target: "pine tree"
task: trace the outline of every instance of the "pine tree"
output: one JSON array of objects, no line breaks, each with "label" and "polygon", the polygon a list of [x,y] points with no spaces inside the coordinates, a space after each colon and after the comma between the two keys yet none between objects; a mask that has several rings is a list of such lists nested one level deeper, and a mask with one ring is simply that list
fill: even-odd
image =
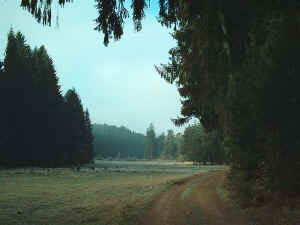
[{"label": "pine tree", "polygon": [[31,110],[32,85],[30,62],[31,56],[31,48],[26,44],[25,37],[19,32],[16,34],[11,30],[8,35],[8,39],[4,63],[3,90],[5,94],[2,102],[4,111],[2,117],[4,120],[1,128],[5,130],[2,137],[3,142],[2,143],[3,147],[7,152],[6,158],[8,164],[16,164],[20,166],[28,164],[32,159],[31,148],[32,150],[32,144],[27,140],[31,133],[26,131],[26,128],[30,128],[31,114],[32,108]]},{"label": "pine tree", "polygon": [[168,133],[165,139],[164,150],[164,157],[168,159],[174,159],[176,155],[177,150],[176,146],[176,142],[175,138],[174,131],[170,129],[169,131],[168,129]]},{"label": "pine tree", "polygon": [[181,133],[177,133],[175,137],[176,149],[175,158],[178,159],[182,159],[183,141],[183,135]]},{"label": "pine tree", "polygon": [[156,143],[155,134],[154,125],[151,123],[147,129],[146,133],[145,152],[145,156],[143,156],[147,159],[153,159],[153,154],[156,155]]},{"label": "pine tree", "polygon": [[155,158],[162,157],[164,156],[162,155],[164,151],[165,138],[165,134],[163,133],[157,137],[156,142],[157,149],[157,153],[155,157]]},{"label": "pine tree", "polygon": [[[7,156],[6,157],[5,144],[7,136],[7,131],[8,127],[6,123],[7,113],[4,111],[6,111],[3,107],[1,111],[0,109],[0,124],[1,122],[0,131],[0,165],[4,165],[6,160],[5,160]],[[5,84],[6,86],[5,78],[4,67],[4,63],[2,62],[0,62],[0,96],[5,96],[6,89]],[[4,100],[1,102],[2,106],[2,107],[6,105]]]},{"label": "pine tree", "polygon": [[91,123],[88,109],[86,109],[85,113],[84,111],[84,116],[85,128],[84,132],[85,150],[85,158],[84,163],[88,163],[92,161],[93,159],[94,154],[93,149],[94,151],[94,144],[93,146],[94,139],[92,131],[92,125]]},{"label": "pine tree", "polygon": [[85,118],[83,109],[80,98],[79,97],[75,89],[74,88],[72,89],[67,91],[65,95],[65,99],[66,103],[68,119],[68,132],[70,136],[68,149],[69,151],[69,158],[68,160],[70,164],[80,164],[84,162],[85,154],[85,142],[84,138],[85,124]]},{"label": "pine tree", "polygon": [[93,141],[91,133],[91,126],[88,111],[84,112],[80,99],[75,90],[70,90],[66,95],[65,100],[61,94],[56,73],[52,59],[49,56],[44,46],[33,50],[26,44],[25,37],[19,32],[15,34],[12,29],[8,35],[8,41],[4,61],[0,66],[0,94],[2,97],[2,109],[0,112],[0,165],[11,167],[22,166],[35,166],[50,167],[68,165],[89,162],[93,159]]},{"label": "pine tree", "polygon": [[[58,79],[54,67],[52,59],[49,56],[44,46],[39,47],[41,48],[35,48],[32,55],[31,66],[32,64],[32,77],[34,93],[33,99],[32,99],[35,110],[32,111],[35,119],[33,120],[34,128],[32,135],[32,142],[36,143],[35,154],[37,157],[38,164],[52,166],[54,166],[62,163],[61,161],[62,153],[64,150],[63,141],[62,137],[66,135],[62,133],[62,121],[63,113],[62,115],[63,100],[58,83]],[[45,143],[49,143],[46,146]],[[39,131],[43,130],[43,132]]]}]

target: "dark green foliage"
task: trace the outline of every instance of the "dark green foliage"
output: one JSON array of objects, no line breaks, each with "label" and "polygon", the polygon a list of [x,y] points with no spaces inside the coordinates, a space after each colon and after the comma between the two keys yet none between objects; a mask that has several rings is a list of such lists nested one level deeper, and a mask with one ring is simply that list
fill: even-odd
[{"label": "dark green foliage", "polygon": [[201,148],[201,137],[204,133],[204,130],[202,126],[198,125],[191,125],[193,126],[188,126],[185,130],[183,136],[183,148],[182,153],[187,160],[189,160],[197,162],[202,162],[207,161],[207,159],[204,155],[204,154],[206,150]]},{"label": "dark green foliage", "polygon": [[67,131],[69,140],[68,143],[69,156],[70,163],[82,164],[83,163],[89,163],[93,158],[93,142],[92,129],[88,111],[84,112],[81,101],[75,89],[72,89],[67,91],[64,97],[65,101],[66,110],[65,112],[68,117],[66,120],[66,124],[68,129]]},{"label": "dark green foliage", "polygon": [[195,124],[189,126],[185,129],[183,137],[182,150],[181,154],[183,155],[185,159],[206,164],[207,162],[215,164],[223,164],[226,158],[224,149],[218,135],[214,130],[209,132],[205,131],[204,127],[199,124]]},{"label": "dark green foliage", "polygon": [[181,133],[177,133],[175,137],[176,150],[175,154],[175,158],[179,160],[183,160],[183,144],[184,138],[182,134]]},{"label": "dark green foliage", "polygon": [[158,148],[156,141],[156,136],[154,128],[154,125],[151,123],[149,127],[148,127],[146,132],[145,147],[145,159],[151,159],[156,158],[158,157],[157,146]]},{"label": "dark green foliage", "polygon": [[[300,108],[299,75],[300,69],[298,61],[300,49],[299,2],[295,1],[199,1],[193,0],[186,3],[186,10],[177,17],[179,24],[178,28],[173,35],[177,42],[177,47],[170,50],[171,60],[168,65],[163,65],[157,69],[160,74],[166,81],[177,84],[180,94],[184,99],[182,106],[182,113],[184,117],[174,121],[180,125],[192,117],[198,118],[207,130],[217,130],[227,149],[232,172],[231,180],[233,185],[244,196],[251,192],[247,197],[249,203],[261,198],[261,194],[275,193],[286,198],[299,195],[300,182],[299,169],[300,154],[298,150],[300,137],[297,131],[300,121],[298,116]],[[242,186],[254,191],[242,191]]]},{"label": "dark green foliage", "polygon": [[156,144],[157,150],[155,155],[154,158],[158,158],[161,157],[164,151],[165,145],[165,134],[163,133],[157,137],[156,140]]},{"label": "dark green foliage", "polygon": [[[41,21],[43,24],[44,25],[51,25],[52,20],[52,16],[51,5],[53,1],[51,0],[21,0],[21,7],[23,8],[32,14],[40,24]],[[73,0],[59,0],[57,1],[59,5],[63,6],[68,2],[73,2]]]},{"label": "dark green foliage", "polygon": [[94,124],[93,127],[94,145],[94,149],[95,153],[98,157],[109,158],[143,158],[144,154],[145,136],[142,134],[136,133],[123,126],[121,127],[111,126],[104,124],[103,125],[99,124]]},{"label": "dark green foliage", "polygon": [[147,129],[146,133],[145,142],[145,159],[156,159],[160,158],[167,159],[177,159],[181,153],[177,152],[181,150],[179,148],[180,144],[180,137],[174,134],[173,130],[168,130],[168,133],[166,137],[164,133],[156,137],[154,126],[152,122]]},{"label": "dark green foliage", "polygon": [[[59,166],[90,162],[93,158],[92,149],[92,136],[88,133],[91,128],[88,113],[84,114],[79,98],[75,99],[67,98],[66,100],[62,97],[52,59],[48,55],[44,46],[33,50],[26,44],[24,36],[19,32],[15,34],[11,29],[8,36],[8,40],[3,67],[0,72],[0,93],[2,97],[2,109],[0,113],[1,126],[0,131],[0,165],[9,167],[28,166]],[[80,133],[80,140],[75,138],[78,133]],[[76,153],[80,151],[81,155]],[[73,100],[76,101],[73,105]]]},{"label": "dark green foliage", "polygon": [[94,157],[94,140],[93,131],[93,127],[91,123],[90,117],[88,109],[86,109],[86,110],[84,113],[84,129],[83,138],[84,142],[83,147],[84,148],[86,153],[85,152],[84,161],[86,162],[90,162]]},{"label": "dark green foliage", "polygon": [[[95,6],[98,12],[98,16],[95,20],[96,26],[94,29],[104,34],[104,44],[108,45],[110,39],[114,38],[115,40],[119,40],[123,34],[124,21],[129,17],[129,9],[125,7],[126,0],[96,0],[96,4]],[[39,23],[51,26],[53,16],[52,15],[51,5],[58,4],[63,7],[66,3],[73,2],[73,0],[59,0],[55,1],[45,0],[21,0],[21,7],[31,13]],[[159,15],[161,23],[169,27],[176,23],[176,17],[180,12],[178,9],[182,4],[180,0],[155,0],[159,3],[160,7]],[[131,2],[130,6],[132,10],[132,18],[136,32],[142,30],[142,24],[141,22],[145,15],[144,10],[150,6],[151,0],[127,0],[127,2]]]},{"label": "dark green foliage", "polygon": [[175,135],[173,131],[174,130],[168,130],[167,136],[165,138],[164,146],[164,150],[162,154],[163,154],[163,158],[168,159],[175,159],[177,155],[177,148]]},{"label": "dark green foliage", "polygon": [[0,61],[0,73],[4,72],[3,69],[4,71],[3,65],[4,67],[4,63]]}]

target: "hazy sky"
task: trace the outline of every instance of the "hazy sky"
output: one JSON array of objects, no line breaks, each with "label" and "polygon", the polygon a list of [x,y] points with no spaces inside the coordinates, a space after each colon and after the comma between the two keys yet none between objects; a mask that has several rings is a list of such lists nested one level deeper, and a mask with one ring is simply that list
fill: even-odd
[{"label": "hazy sky", "polygon": [[0,44],[1,58],[3,58],[6,44],[7,34],[11,26],[16,31],[20,31],[25,35],[27,42],[31,47],[45,45],[49,55],[53,58],[63,92],[73,87],[77,90],[85,107],[89,109],[92,122],[119,126],[123,125],[134,131],[143,133],[152,121],[158,134],[169,129],[182,130],[175,127],[169,119],[180,115],[180,98],[175,86],[167,83],[159,77],[153,66],[168,62],[168,50],[176,45],[170,35],[170,31],[163,27],[157,22],[152,9],[146,11],[146,18],[143,23],[143,31],[135,33],[131,19],[126,23],[124,35],[120,41],[116,42],[112,41],[108,47],[103,46],[103,35],[93,30],[95,25],[94,20],[97,15],[93,0],[75,1],[71,4],[67,4],[64,9],[53,6],[53,12],[55,16],[59,10],[59,29],[55,25],[55,20],[52,27],[44,27],[36,22],[30,14],[19,7],[21,0],[0,0]]}]

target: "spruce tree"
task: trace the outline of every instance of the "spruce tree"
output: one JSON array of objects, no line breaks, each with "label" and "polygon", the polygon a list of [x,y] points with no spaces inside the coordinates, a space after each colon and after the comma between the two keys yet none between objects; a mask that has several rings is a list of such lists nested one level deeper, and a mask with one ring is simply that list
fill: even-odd
[{"label": "spruce tree", "polygon": [[85,156],[85,160],[84,158],[85,163],[87,163],[92,162],[94,154],[94,144],[93,146],[94,139],[92,131],[92,125],[91,123],[88,109],[86,109],[84,113],[84,121],[85,127],[84,132]]},{"label": "spruce tree", "polygon": [[7,152],[7,161],[9,165],[16,164],[22,166],[29,164],[32,160],[32,156],[31,152],[32,148],[32,143],[29,141],[30,133],[25,130],[31,127],[31,99],[33,95],[32,90],[31,68],[30,67],[31,51],[30,47],[26,44],[25,37],[19,32],[16,34],[11,30],[8,35],[8,39],[4,62],[4,82],[3,86],[6,97],[3,98],[3,107],[5,110],[3,117],[5,121],[2,125],[6,131],[4,134],[2,143]]},{"label": "spruce tree", "polygon": [[163,133],[157,137],[156,140],[157,151],[155,156],[153,157],[157,158],[161,157],[164,151],[165,138],[165,134]]},{"label": "spruce tree", "polygon": [[70,164],[80,164],[84,162],[85,154],[85,142],[84,138],[85,124],[85,119],[83,107],[81,103],[81,100],[78,95],[75,89],[74,88],[72,89],[67,91],[65,95],[65,99],[66,103],[68,119],[68,132],[70,136],[69,143],[68,152],[69,150],[69,158],[68,160]]},{"label": "spruce tree", "polygon": [[155,134],[154,125],[151,123],[147,129],[146,133],[145,148],[145,156],[143,156],[147,159],[153,159],[153,155],[156,155],[156,139]]},{"label": "spruce tree", "polygon": [[[58,84],[58,80],[52,59],[49,56],[44,46],[39,47],[41,48],[35,48],[33,52],[31,61],[33,78],[34,92],[33,104],[36,110],[32,112],[35,118],[34,125],[33,138],[36,139],[36,150],[35,155],[39,155],[38,157],[39,164],[54,166],[61,163],[60,161],[61,153],[63,150],[62,136],[66,135],[61,132],[62,128],[62,116],[63,98],[60,92],[60,87]],[[46,146],[45,143],[49,143]],[[43,130],[43,132],[39,131]]]},{"label": "spruce tree", "polygon": [[84,113],[80,99],[75,90],[70,90],[64,99],[61,92],[53,62],[49,56],[44,46],[32,50],[26,43],[25,38],[20,32],[14,33],[12,29],[8,35],[8,41],[4,61],[0,66],[0,93],[2,97],[2,109],[0,112],[0,165],[9,167],[28,166],[34,166],[49,167],[69,165],[76,163],[84,163],[92,160],[93,141],[91,133],[91,126],[88,111]]},{"label": "spruce tree", "polygon": [[170,129],[169,131],[168,129],[168,133],[165,139],[164,152],[164,157],[168,159],[174,159],[176,155],[177,150],[176,146],[176,142],[175,138],[174,131]]}]

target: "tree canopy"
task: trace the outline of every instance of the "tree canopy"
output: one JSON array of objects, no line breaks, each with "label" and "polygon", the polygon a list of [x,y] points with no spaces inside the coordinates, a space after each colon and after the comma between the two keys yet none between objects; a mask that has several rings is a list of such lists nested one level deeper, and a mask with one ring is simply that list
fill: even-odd
[{"label": "tree canopy", "polygon": [[[145,14],[144,10],[151,5],[151,0],[133,0],[129,1],[123,0],[96,0],[96,8],[98,12],[98,16],[95,20],[96,25],[94,29],[104,34],[104,44],[107,45],[111,39],[119,40],[123,34],[123,31],[125,20],[130,16],[128,6],[132,9],[132,18],[136,32],[142,30],[142,19],[144,18]],[[52,14],[52,5],[55,3],[63,7],[67,3],[73,2],[73,0],[59,0],[55,1],[49,0],[21,0],[21,7],[23,8],[33,15],[38,22],[44,25],[50,25],[51,27],[53,17]],[[180,1],[174,0],[160,0],[152,1],[160,5],[159,16],[162,24],[169,26],[174,23],[176,23],[176,18],[180,4]],[[91,4],[95,4],[91,0]],[[131,4],[125,4],[129,2]]]}]

